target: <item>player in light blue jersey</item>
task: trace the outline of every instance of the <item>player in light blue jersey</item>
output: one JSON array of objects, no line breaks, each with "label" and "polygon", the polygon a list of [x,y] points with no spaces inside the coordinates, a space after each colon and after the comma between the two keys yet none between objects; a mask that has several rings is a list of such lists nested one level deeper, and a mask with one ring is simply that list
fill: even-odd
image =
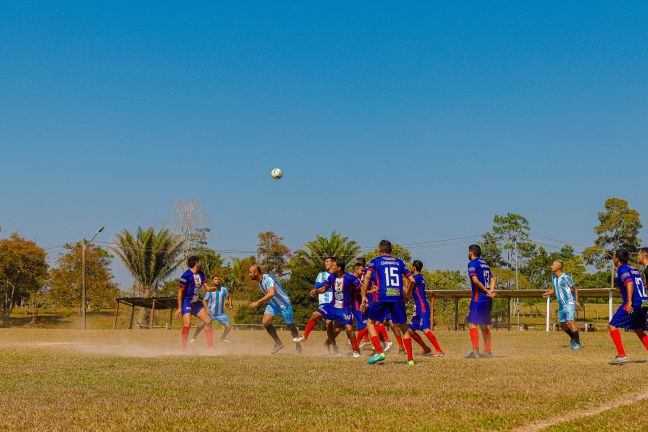
[{"label": "player in light blue jersey", "polygon": [[570,336],[570,349],[583,349],[580,340],[579,333],[574,321],[575,317],[576,308],[579,304],[578,291],[571,277],[567,274],[563,272],[564,262],[560,260],[556,260],[552,264],[551,268],[554,273],[552,280],[552,288],[545,293],[542,297],[546,298],[555,293],[558,303],[558,322],[561,329]]},{"label": "player in light blue jersey", "polygon": [[[273,339],[275,344],[271,354],[275,354],[284,347],[272,322],[275,315],[281,314],[283,320],[290,330],[293,338],[298,336],[299,332],[293,320],[293,312],[291,302],[287,293],[274,276],[269,274],[263,274],[261,267],[257,264],[253,264],[249,269],[249,275],[253,281],[258,282],[260,290],[263,294],[262,298],[250,304],[249,307],[253,309],[257,308],[261,303],[268,302],[263,315],[262,322],[268,333]],[[302,352],[302,346],[297,342],[296,347],[298,353]]]},{"label": "player in light blue jersey", "polygon": [[[220,278],[217,275],[212,278],[213,287],[208,288],[203,298],[207,305],[207,308],[210,318],[224,326],[224,331],[221,337],[221,342],[230,342],[226,338],[232,328],[231,323],[225,309],[225,304],[227,300],[229,310],[233,312],[234,310],[231,296],[228,289],[222,286]],[[191,342],[193,343],[205,325],[201,323],[196,329]]]}]

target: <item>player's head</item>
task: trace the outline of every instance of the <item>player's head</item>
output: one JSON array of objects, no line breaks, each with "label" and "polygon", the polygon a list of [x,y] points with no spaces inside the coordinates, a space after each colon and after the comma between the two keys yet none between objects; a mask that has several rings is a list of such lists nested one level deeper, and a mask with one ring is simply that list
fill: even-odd
[{"label": "player's head", "polygon": [[359,257],[355,259],[355,264],[359,264],[364,267],[366,267],[366,258],[362,257]]},{"label": "player's head", "polygon": [[249,275],[251,279],[256,280],[261,280],[263,275],[263,273],[259,264],[254,263],[256,264],[251,265],[249,269]]},{"label": "player's head", "polygon": [[648,265],[648,247],[643,247],[639,249],[638,256],[639,262],[643,265]]},{"label": "player's head", "polygon": [[419,260],[415,260],[412,264],[413,267],[416,272],[419,273],[421,272],[423,267],[423,263]]},{"label": "player's head", "polygon": [[221,285],[221,281],[219,276],[213,276],[212,279],[212,283],[215,285],[213,286],[219,287]]},{"label": "player's head", "polygon": [[330,270],[334,273],[341,273],[345,272],[346,262],[342,259],[337,258],[334,262]]},{"label": "player's head", "polygon": [[199,256],[190,256],[187,260],[187,264],[188,268],[196,270],[200,270],[201,265]]},{"label": "player's head", "polygon": [[475,244],[469,246],[468,251],[469,259],[473,259],[481,257],[481,252],[482,254],[481,248],[479,245]]},{"label": "player's head", "polygon": [[392,253],[392,244],[390,241],[386,240],[381,240],[381,241],[378,246],[378,249],[381,255],[388,255]]},{"label": "player's head", "polygon": [[628,251],[624,249],[620,249],[615,252],[614,258],[614,262],[615,266],[619,267],[623,264],[627,264],[629,260],[630,255]]},{"label": "player's head", "polygon": [[564,266],[564,262],[561,260],[555,260],[552,262],[551,269],[553,272],[562,271]]},{"label": "player's head", "polygon": [[356,262],[354,265],[354,271],[353,269],[354,276],[358,277],[359,278],[364,274],[365,266],[361,264]]},{"label": "player's head", "polygon": [[327,256],[329,257],[326,257],[324,262],[325,268],[326,271],[330,272],[332,264],[336,261],[336,257],[332,256]]}]

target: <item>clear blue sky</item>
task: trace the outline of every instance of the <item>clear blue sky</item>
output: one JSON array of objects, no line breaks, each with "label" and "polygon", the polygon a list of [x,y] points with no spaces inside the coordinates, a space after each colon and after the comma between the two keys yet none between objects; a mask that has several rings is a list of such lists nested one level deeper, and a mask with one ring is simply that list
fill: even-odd
[{"label": "clear blue sky", "polygon": [[[205,2],[110,2],[4,2],[0,21],[0,141],[2,150],[0,223],[4,235],[15,230],[48,248],[91,235],[99,224],[107,227],[100,239],[108,242],[118,230],[168,224],[173,200],[198,198],[211,218],[212,246],[218,249],[254,249],[258,231],[276,230],[294,250],[319,233],[341,232],[370,247],[384,237],[402,244],[477,235],[489,229],[494,213],[517,212],[529,218],[534,233],[584,246],[591,244],[596,217],[606,197],[621,196],[646,217],[648,213],[646,148],[648,143],[648,2],[464,2],[460,5],[426,2],[415,5],[375,2]],[[464,244],[414,250],[431,268],[465,268]],[[273,167],[284,168],[285,179],[273,182],[268,174]],[[131,282],[118,264],[114,271],[125,290]]]}]

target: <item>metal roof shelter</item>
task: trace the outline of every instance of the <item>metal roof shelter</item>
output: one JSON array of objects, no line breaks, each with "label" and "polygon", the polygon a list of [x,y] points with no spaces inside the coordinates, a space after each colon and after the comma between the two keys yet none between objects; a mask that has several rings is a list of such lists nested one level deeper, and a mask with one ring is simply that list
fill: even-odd
[{"label": "metal roof shelter", "polygon": [[[459,326],[458,307],[459,299],[464,298],[470,298],[473,292],[467,288],[462,290],[427,290],[427,295],[433,299],[440,298],[453,298],[455,302],[454,330],[458,330]],[[608,308],[609,318],[611,319],[613,312],[613,297],[621,297],[618,288],[584,288],[578,290],[579,298],[608,298]],[[497,291],[497,298],[507,298],[509,303],[507,318],[507,325],[510,330],[510,323],[511,309],[510,305],[511,299],[522,298],[536,298],[541,297],[547,290],[528,289],[530,290],[506,290],[502,289]],[[550,331],[550,310],[551,296],[546,299],[546,332]]]},{"label": "metal roof shelter", "polygon": [[153,297],[149,298],[139,297],[124,297],[116,298],[116,308],[113,329],[116,329],[118,316],[121,304],[131,307],[131,311],[129,325],[129,329],[133,329],[133,324],[135,308],[139,307],[151,310],[148,329],[152,328],[156,310],[170,310],[169,326],[171,326],[173,317],[173,310],[177,308],[177,297]]}]

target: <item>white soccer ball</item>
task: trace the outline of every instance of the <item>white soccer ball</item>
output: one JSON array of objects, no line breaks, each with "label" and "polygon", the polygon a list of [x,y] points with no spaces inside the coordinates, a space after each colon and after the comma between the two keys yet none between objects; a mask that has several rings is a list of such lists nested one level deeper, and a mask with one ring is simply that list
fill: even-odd
[{"label": "white soccer ball", "polygon": [[277,180],[281,179],[283,175],[283,171],[279,168],[275,168],[271,171],[271,175],[273,179]]}]

